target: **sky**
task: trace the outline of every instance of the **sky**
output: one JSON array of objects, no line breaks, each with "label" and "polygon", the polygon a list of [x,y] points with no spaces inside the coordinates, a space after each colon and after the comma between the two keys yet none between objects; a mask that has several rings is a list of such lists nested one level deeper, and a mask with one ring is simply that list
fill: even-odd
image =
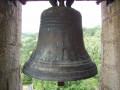
[{"label": "sky", "polygon": [[[39,1],[41,2],[35,1],[37,2],[27,2],[25,6],[24,4],[22,7],[22,32],[33,33],[39,32],[40,22],[40,17],[42,12],[46,9],[51,7],[50,3],[47,1]],[[99,25],[101,26],[101,5],[97,5],[95,1],[75,1],[72,6],[72,8],[73,8],[79,11],[82,15],[82,23],[83,27],[91,28],[96,26]]]}]

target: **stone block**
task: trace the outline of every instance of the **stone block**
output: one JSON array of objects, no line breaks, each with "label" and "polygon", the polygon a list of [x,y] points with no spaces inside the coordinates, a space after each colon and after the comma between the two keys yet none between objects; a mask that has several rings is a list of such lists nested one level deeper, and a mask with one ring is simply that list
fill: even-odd
[{"label": "stone block", "polygon": [[116,0],[116,11],[120,11],[120,0]]},{"label": "stone block", "polygon": [[120,90],[120,81],[119,77],[120,77],[119,71],[115,69],[108,65],[104,65],[103,63],[102,70],[101,72],[104,72],[102,73],[101,74],[100,77],[99,90]]},{"label": "stone block", "polygon": [[103,44],[103,54],[102,52],[103,56],[103,61],[102,59],[103,62],[101,63],[108,65],[117,69],[120,69],[120,42],[111,42],[109,43]]},{"label": "stone block", "polygon": [[107,19],[102,22],[102,30],[101,34],[102,38],[102,42],[103,44],[108,42],[115,41],[116,41],[117,37],[115,33],[115,31],[116,30],[112,29],[111,23],[113,23],[112,19],[110,18],[111,19]]},{"label": "stone block", "polygon": [[102,43],[113,42],[120,42],[120,13],[117,13],[117,15],[110,17],[107,19],[102,21],[102,34],[101,32],[102,38]]}]

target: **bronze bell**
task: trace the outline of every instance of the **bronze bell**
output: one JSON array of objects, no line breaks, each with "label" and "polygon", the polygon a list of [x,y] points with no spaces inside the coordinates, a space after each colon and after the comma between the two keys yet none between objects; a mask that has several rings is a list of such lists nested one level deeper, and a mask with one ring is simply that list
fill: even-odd
[{"label": "bronze bell", "polygon": [[43,12],[41,16],[41,22],[39,34],[38,42],[36,47],[32,54],[28,60],[25,64],[23,68],[23,72],[27,75],[33,78],[44,80],[55,81],[61,82],[68,81],[72,81],[84,79],[92,77],[97,74],[97,68],[94,62],[92,61],[85,48],[83,40],[82,25],[82,18],[80,12],[72,8],[63,6],[56,6],[52,5],[55,7],[52,7],[44,11]]}]

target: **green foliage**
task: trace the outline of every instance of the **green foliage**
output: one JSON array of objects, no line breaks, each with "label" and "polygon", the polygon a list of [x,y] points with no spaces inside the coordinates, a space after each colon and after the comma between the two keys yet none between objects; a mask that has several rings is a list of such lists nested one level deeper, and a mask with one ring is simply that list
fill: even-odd
[{"label": "green foliage", "polygon": [[[36,33],[35,34],[24,33],[22,34],[22,48],[21,48],[21,59],[22,61],[21,61],[21,69],[22,69],[25,62],[28,59],[31,54],[37,43],[37,36],[39,35]],[[22,84],[31,84],[32,83],[32,78],[29,77],[23,74],[23,71],[21,75],[22,76]],[[22,71],[22,70],[21,70]]]},{"label": "green foliage", "polygon": [[[97,26],[93,28],[83,28],[84,42],[86,48],[92,60],[96,63],[98,70],[98,74],[95,76],[89,79],[74,81],[69,82],[65,82],[65,86],[62,87],[58,86],[56,81],[48,81],[33,79],[23,74],[23,71],[22,74],[22,78],[23,84],[29,84],[33,83],[35,90],[97,90],[99,79],[100,70],[101,64],[101,56],[100,51],[101,53],[101,47],[100,49],[101,45],[101,31],[99,26]],[[22,61],[22,66],[21,70],[22,69],[25,62],[27,60],[34,49],[36,45],[38,36],[38,33],[33,34],[29,33],[23,33],[22,36],[22,47],[21,51]]]}]

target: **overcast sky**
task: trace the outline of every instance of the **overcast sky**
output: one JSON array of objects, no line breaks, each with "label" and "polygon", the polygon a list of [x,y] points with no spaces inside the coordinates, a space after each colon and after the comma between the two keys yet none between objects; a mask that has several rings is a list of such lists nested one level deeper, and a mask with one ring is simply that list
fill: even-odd
[{"label": "overcast sky", "polygon": [[[40,16],[43,10],[47,9],[47,8],[51,7],[50,3],[47,1],[43,1],[39,2],[27,2],[27,4],[22,6],[22,32],[27,32],[32,33],[39,32],[40,20]],[[73,5],[72,4],[72,8],[73,8],[79,11],[82,15],[82,23],[83,27],[91,28],[92,27],[99,25],[101,26],[101,5],[97,5],[96,2],[92,1],[93,2],[89,1],[85,1],[87,2],[81,1],[75,1]]]}]

